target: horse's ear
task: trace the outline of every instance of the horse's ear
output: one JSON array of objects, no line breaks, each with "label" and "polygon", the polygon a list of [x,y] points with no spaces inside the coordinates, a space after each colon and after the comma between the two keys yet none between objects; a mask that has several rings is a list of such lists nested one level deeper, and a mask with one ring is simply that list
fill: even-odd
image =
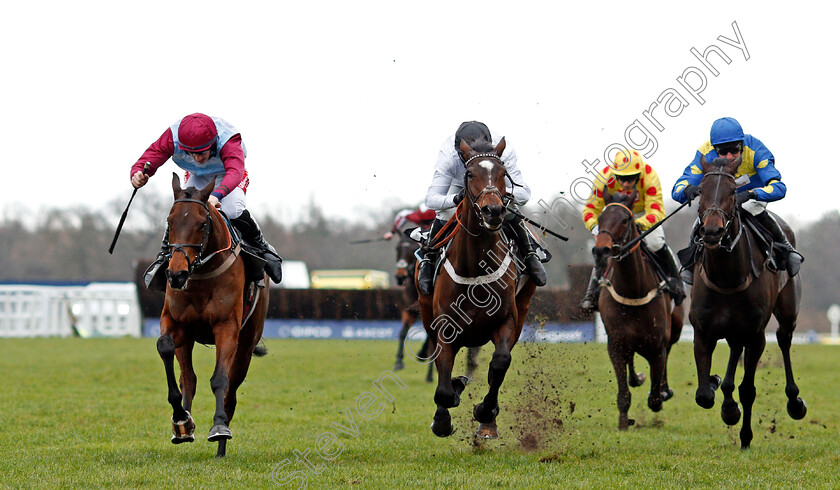
[{"label": "horse's ear", "polygon": [[739,155],[736,159],[728,163],[723,167],[723,171],[734,176],[736,172],[742,161],[742,155]]},{"label": "horse's ear", "polygon": [[179,193],[183,190],[180,185],[180,180],[177,174],[178,173],[173,172],[172,184],[172,188],[175,196],[177,198]]},{"label": "horse's ear", "polygon": [[499,143],[494,149],[494,151],[499,158],[501,158],[506,146],[505,138],[503,137],[502,137]]},{"label": "horse's ear", "polygon": [[712,166],[709,164],[705,158],[705,156],[701,155],[700,163],[702,170],[704,174],[712,170]]},{"label": "horse's ear", "polygon": [[209,183],[204,188],[200,190],[196,199],[202,201],[202,202],[207,201],[213,191],[215,187],[215,179],[211,179]]},{"label": "horse's ear", "polygon": [[609,204],[613,202],[613,195],[608,191],[606,187],[605,187],[602,192],[603,199],[605,203],[605,204]]},{"label": "horse's ear", "polygon": [[474,152],[474,151],[466,141],[467,140],[462,139],[459,148],[463,156],[465,161],[469,159],[470,155],[470,153]]},{"label": "horse's ear", "polygon": [[634,187],[629,197],[628,207],[632,209],[635,202],[638,197],[638,188]]}]

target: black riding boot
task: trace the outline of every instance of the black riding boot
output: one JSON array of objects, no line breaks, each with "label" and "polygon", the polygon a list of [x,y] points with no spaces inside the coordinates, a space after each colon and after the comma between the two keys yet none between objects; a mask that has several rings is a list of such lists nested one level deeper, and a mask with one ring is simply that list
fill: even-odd
[{"label": "black riding boot", "polygon": [[668,285],[669,291],[676,305],[679,306],[685,298],[685,292],[679,270],[671,252],[667,245],[654,253],[660,264],[664,266],[666,273],[668,277],[666,281]]},{"label": "black riding boot", "polygon": [[438,219],[435,219],[431,227],[425,244],[421,247],[420,251],[423,256],[419,263],[418,280],[418,288],[421,293],[425,295],[432,295],[433,285],[433,280],[435,264],[437,259],[438,250],[428,247],[434,237],[440,230],[444,226],[445,222]]},{"label": "black riding boot", "polygon": [[699,225],[699,221],[695,221],[690,234],[690,244],[684,249],[680,250],[677,254],[682,265],[679,276],[686,284],[692,285],[694,278],[694,270],[695,258],[697,251],[697,244],[695,240],[696,231]]},{"label": "black riding boot", "polygon": [[164,272],[170,257],[169,228],[168,223],[162,239],[161,249],[155,259],[146,270],[144,274],[144,279],[147,289],[162,291],[166,291],[166,281]]},{"label": "black riding boot", "polygon": [[795,249],[786,236],[778,223],[770,213],[765,210],[761,213],[755,216],[762,225],[772,234],[774,242],[774,249],[778,251],[777,258],[779,259],[778,268],[781,269],[786,268],[791,277],[795,276],[799,271],[801,264],[804,260],[803,256]]},{"label": "black riding boot", "polygon": [[250,214],[248,210],[244,210],[240,216],[231,220],[232,224],[240,231],[244,240],[259,250],[259,257],[266,261],[265,270],[269,276],[275,283],[279,284],[282,279],[282,259],[273,247],[265,240],[259,227]]},{"label": "black riding boot", "polygon": [[546,272],[542,263],[533,248],[524,220],[520,216],[515,216],[510,223],[516,235],[516,240],[522,256],[526,272],[534,283],[538,286],[545,286],[546,282]]},{"label": "black riding boot", "polygon": [[579,304],[579,307],[586,312],[592,312],[598,310],[598,302],[601,289],[599,283],[600,275],[597,266],[593,268],[587,288],[584,296]]}]

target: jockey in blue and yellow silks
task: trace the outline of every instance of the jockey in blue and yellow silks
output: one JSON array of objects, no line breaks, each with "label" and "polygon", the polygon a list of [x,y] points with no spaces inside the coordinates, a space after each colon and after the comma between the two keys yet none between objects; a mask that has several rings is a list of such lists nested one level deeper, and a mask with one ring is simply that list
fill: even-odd
[{"label": "jockey in blue and yellow silks", "polygon": [[[632,194],[634,188],[638,195],[632,207],[637,227],[641,231],[645,231],[665,218],[665,209],[660,181],[656,172],[650,165],[644,162],[640,154],[634,150],[617,152],[614,159],[614,164],[604,168],[601,175],[593,181],[592,192],[581,214],[584,224],[596,237],[599,233],[598,218],[606,206],[603,196],[604,192]],[[685,294],[676,263],[672,252],[666,243],[664,229],[660,226],[647,235],[643,241],[648,250],[652,252],[668,276],[667,282],[670,293],[676,305],[681,304]],[[603,272],[596,265],[593,269],[587,289],[579,305],[585,311],[593,311],[597,309],[600,277]]]},{"label": "jockey in blue and yellow silks", "polygon": [[[694,199],[699,193],[698,186],[704,175],[700,164],[701,157],[710,162],[719,157],[725,157],[732,162],[741,155],[742,161],[735,174],[736,179],[746,177],[750,180],[740,187],[736,199],[743,209],[756,217],[761,224],[772,233],[777,248],[780,252],[781,267],[786,267],[791,276],[797,275],[803,258],[790,243],[779,225],[770,213],[766,211],[767,203],[784,198],[787,189],[781,178],[780,172],[776,169],[774,156],[766,146],[756,137],[744,133],[738,121],[730,117],[725,117],[715,121],[710,131],[710,139],[701,145],[696,152],[694,158],[674,185],[672,192],[673,199],[681,203]],[[690,285],[693,281],[693,264],[684,264],[683,279]]]}]

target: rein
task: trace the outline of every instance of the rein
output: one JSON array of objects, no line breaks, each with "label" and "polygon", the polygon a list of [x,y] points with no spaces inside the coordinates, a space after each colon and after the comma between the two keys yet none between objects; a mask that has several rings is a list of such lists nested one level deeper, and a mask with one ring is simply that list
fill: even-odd
[{"label": "rein", "polygon": [[[171,254],[178,252],[183,253],[186,259],[190,275],[190,279],[199,280],[207,279],[218,276],[224,272],[233,264],[241,249],[240,244],[232,248],[232,239],[229,233],[227,235],[228,243],[220,249],[213,252],[206,256],[202,257],[207,248],[213,223],[212,215],[209,207],[206,202],[194,199],[188,199],[176,199],[173,203],[196,203],[201,205],[205,209],[206,215],[204,233],[200,244],[190,243],[168,243],[172,250]],[[195,271],[208,263],[218,254],[229,249],[232,253],[220,266],[213,270],[205,273],[196,273]],[[195,261],[191,261],[189,256],[186,252],[185,248],[197,248]]]},{"label": "rein", "polygon": [[611,203],[604,207],[617,206],[623,209],[629,213],[631,222],[627,227],[619,240],[608,230],[599,230],[599,234],[605,234],[611,237],[613,242],[610,258],[614,260],[608,264],[607,269],[599,282],[600,286],[608,291],[613,299],[618,303],[628,306],[642,306],[649,303],[658,296],[663,290],[667,289],[666,281],[662,280],[657,286],[647,292],[645,296],[638,298],[628,298],[621,295],[616,291],[611,279],[615,263],[622,260],[637,251],[641,244],[641,240],[635,239],[635,244],[628,249],[626,244],[630,236],[635,225],[634,220],[634,214],[630,208],[620,203]]}]

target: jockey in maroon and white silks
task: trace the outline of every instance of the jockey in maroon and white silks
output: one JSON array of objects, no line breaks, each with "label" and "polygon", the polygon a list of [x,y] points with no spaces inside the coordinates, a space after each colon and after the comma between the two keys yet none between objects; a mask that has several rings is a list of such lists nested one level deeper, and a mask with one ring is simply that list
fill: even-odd
[{"label": "jockey in maroon and white silks", "polygon": [[[245,241],[258,249],[257,253],[266,263],[265,270],[276,283],[280,282],[282,276],[281,259],[274,248],[265,241],[260,229],[246,208],[246,192],[249,180],[244,163],[246,152],[240,133],[231,124],[220,118],[195,113],[184,117],[169,127],[143,154],[131,168],[130,178],[133,186],[139,188],[146,184],[151,176],[170,158],[181,168],[186,171],[185,186],[201,189],[213,182],[215,187],[208,199],[208,204],[220,209],[240,232]],[[167,229],[164,235],[159,255],[146,272],[146,284],[154,289],[161,288],[160,272],[170,253]],[[149,170],[144,174],[143,167],[149,162]]]}]

